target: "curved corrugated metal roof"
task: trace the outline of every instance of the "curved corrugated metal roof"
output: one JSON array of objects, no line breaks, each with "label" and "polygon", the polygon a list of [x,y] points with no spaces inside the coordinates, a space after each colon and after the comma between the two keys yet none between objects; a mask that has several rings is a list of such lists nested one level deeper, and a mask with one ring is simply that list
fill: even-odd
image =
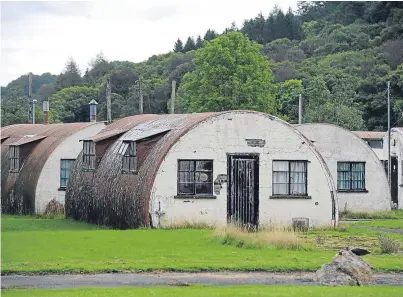
[{"label": "curved corrugated metal roof", "polygon": [[[301,139],[305,141],[315,154],[321,164],[328,179],[330,189],[335,192],[331,176],[326,164],[318,152],[305,136],[289,124],[271,115],[252,111],[228,111],[224,112],[218,112],[187,114],[154,115],[150,121],[144,121],[144,116],[135,116],[120,120],[122,124],[133,127],[112,144],[104,155],[95,172],[85,172],[81,170],[82,164],[82,158],[78,158],[72,169],[69,184],[66,193],[66,215],[72,218],[102,225],[106,225],[121,229],[132,228],[149,225],[149,201],[154,180],[158,170],[165,157],[171,148],[182,136],[202,122],[214,117],[227,113],[255,113],[283,123],[298,134]],[[124,139],[141,139],[152,135],[156,136],[137,142],[139,165],[137,174],[121,174],[121,156],[118,152]],[[337,201],[333,198],[333,202],[337,205]]]},{"label": "curved corrugated metal roof", "polygon": [[363,139],[383,139],[383,138],[387,133],[388,132],[374,131],[350,131],[355,134],[359,137]]},{"label": "curved corrugated metal roof", "polygon": [[[35,210],[35,193],[37,182],[44,164],[49,156],[61,142],[71,135],[82,129],[98,123],[92,122],[84,123],[48,124],[49,125],[39,124],[22,124],[7,126],[1,129],[2,136],[7,137],[1,144],[1,181],[2,209],[3,213],[32,214]],[[9,152],[9,144],[22,144],[25,143],[21,148],[28,149],[27,156],[21,165],[19,173],[9,173],[10,163],[8,154]],[[34,137],[37,142],[25,142],[24,139],[29,139],[28,135]]]}]

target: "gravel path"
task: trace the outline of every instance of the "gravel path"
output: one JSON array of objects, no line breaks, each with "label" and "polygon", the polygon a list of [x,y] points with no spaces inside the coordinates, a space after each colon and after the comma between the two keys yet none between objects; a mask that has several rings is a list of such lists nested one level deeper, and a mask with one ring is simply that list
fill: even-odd
[{"label": "gravel path", "polygon": [[[268,285],[315,285],[313,278],[315,273],[309,272],[277,273],[267,272],[247,272],[207,273],[167,273],[128,273],[106,274],[80,275],[45,275],[31,276],[11,275],[2,277],[2,289],[13,288],[44,288],[48,289],[61,288],[96,287],[143,286],[141,287],[166,285],[177,286],[184,286],[192,284],[221,285],[219,286],[232,285],[261,284]],[[384,273],[384,274],[374,274],[375,285],[382,285],[403,286],[403,274]]]}]

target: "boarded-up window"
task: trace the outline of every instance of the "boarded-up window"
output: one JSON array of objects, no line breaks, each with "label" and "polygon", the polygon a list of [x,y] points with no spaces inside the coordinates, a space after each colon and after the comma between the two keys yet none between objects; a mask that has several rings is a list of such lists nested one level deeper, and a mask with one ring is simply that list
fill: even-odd
[{"label": "boarded-up window", "polygon": [[273,161],[273,195],[296,195],[307,196],[307,161]]},{"label": "boarded-up window", "polygon": [[75,159],[61,159],[60,168],[60,188],[64,189],[65,187],[66,189],[69,179],[70,175],[70,171]]},{"label": "boarded-up window", "polygon": [[9,149],[10,167],[10,171],[16,171],[18,172],[20,168],[20,160],[19,147],[17,146],[10,146]]},{"label": "boarded-up window", "polygon": [[95,144],[93,141],[87,140],[85,141],[83,141],[83,168],[89,170],[95,170],[95,156],[96,158],[95,151]]},{"label": "boarded-up window", "polygon": [[350,191],[365,190],[365,162],[337,162],[337,186],[338,190],[343,191]]},{"label": "boarded-up window", "polygon": [[124,153],[122,160],[122,172],[125,173],[131,173],[136,172],[137,168],[136,151],[136,142],[132,141],[127,141],[129,142],[123,142],[122,146],[122,150]]},{"label": "boarded-up window", "polygon": [[178,195],[213,195],[213,160],[178,160]]}]

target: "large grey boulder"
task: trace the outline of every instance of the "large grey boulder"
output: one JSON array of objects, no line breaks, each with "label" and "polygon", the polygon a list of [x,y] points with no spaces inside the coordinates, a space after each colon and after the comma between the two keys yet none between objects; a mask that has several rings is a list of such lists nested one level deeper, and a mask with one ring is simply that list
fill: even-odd
[{"label": "large grey boulder", "polygon": [[352,247],[341,250],[333,259],[332,263],[324,264],[316,273],[315,281],[321,285],[338,286],[344,285],[357,286],[368,285],[372,284],[372,267],[365,261],[360,258],[357,254],[361,255],[370,254],[368,250],[361,248]]}]

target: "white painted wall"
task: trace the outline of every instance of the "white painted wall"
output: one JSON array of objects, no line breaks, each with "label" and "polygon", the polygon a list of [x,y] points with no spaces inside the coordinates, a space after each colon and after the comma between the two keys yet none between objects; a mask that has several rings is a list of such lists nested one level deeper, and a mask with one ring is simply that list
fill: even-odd
[{"label": "white painted wall", "polygon": [[[180,221],[204,222],[214,224],[227,224],[227,184],[224,183],[219,195],[214,199],[177,199],[173,197],[177,194],[177,159],[213,159],[213,180],[220,174],[227,174],[227,153],[259,153],[260,170],[259,203],[259,216],[260,224],[292,224],[292,217],[308,217],[311,225],[331,225],[332,217],[331,183],[331,178],[326,175],[319,158],[295,129],[279,121],[272,120],[262,114],[233,112],[217,116],[206,121],[191,130],[178,141],[167,154],[158,171],[152,189],[150,204],[150,211],[154,226],[158,225],[158,217],[155,213],[159,208],[159,203],[165,215],[161,217],[161,226]],[[308,193],[313,199],[270,199],[272,192],[272,159],[295,160],[309,160],[308,167]],[[245,138],[265,139],[266,143],[263,148],[247,146]]]},{"label": "white painted wall", "polygon": [[383,165],[369,145],[353,133],[337,126],[328,124],[303,124],[295,127],[304,134],[307,138],[311,140],[325,159],[333,177],[335,185],[337,186],[337,161],[356,161],[365,162],[365,185],[368,193],[351,193],[338,192],[338,203],[340,212],[346,208],[351,211],[356,212],[362,211],[369,212],[391,209],[391,198],[386,174]]},{"label": "white painted wall", "polygon": [[102,123],[97,123],[82,129],[68,137],[61,143],[57,147],[48,158],[42,170],[36,187],[35,204],[35,213],[42,213],[46,210],[46,205],[53,199],[63,204],[65,203],[65,191],[58,190],[60,187],[60,159],[76,159],[82,149],[82,142],[79,141],[84,138],[93,136],[102,130],[106,125]]}]

